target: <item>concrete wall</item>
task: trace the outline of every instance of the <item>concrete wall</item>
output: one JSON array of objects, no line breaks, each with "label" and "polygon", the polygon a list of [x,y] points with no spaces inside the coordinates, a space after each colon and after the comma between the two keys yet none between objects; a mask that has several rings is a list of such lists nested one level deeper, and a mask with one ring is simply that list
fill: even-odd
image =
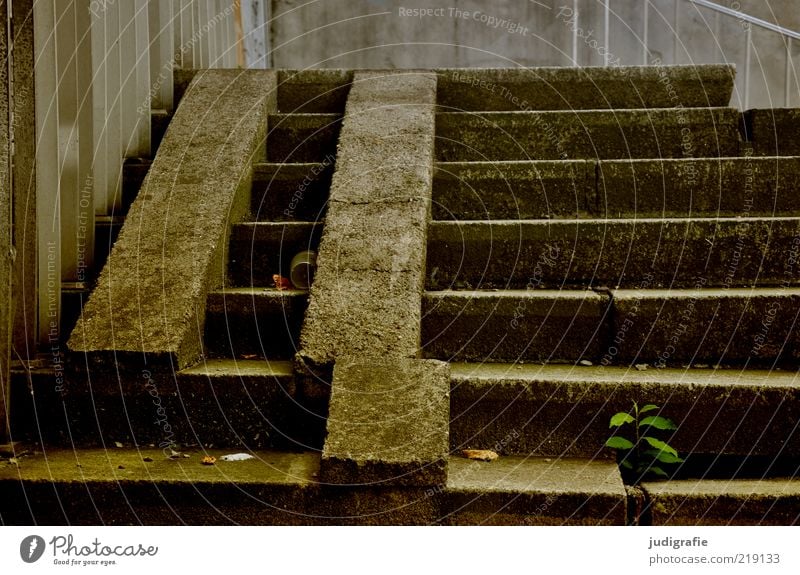
[{"label": "concrete wall", "polygon": [[[564,66],[572,64],[573,27],[584,37],[579,39],[577,59],[581,65],[602,65],[601,46],[610,52],[612,61],[623,65],[644,64],[644,3],[630,0],[610,0],[609,38],[605,37],[603,4],[598,0],[538,0],[534,2],[511,1],[453,0],[442,4],[425,0],[327,0],[317,3],[294,0],[273,0],[271,28],[272,65],[279,68],[391,68]],[[666,64],[744,62],[747,32],[740,22],[706,9],[696,9],[683,0],[650,0],[648,49],[649,59],[658,58]],[[752,56],[750,105],[784,105],[785,50],[780,36],[755,28],[752,34],[757,50]],[[719,0],[720,4],[738,9],[800,30],[800,14],[795,0]],[[744,106],[744,74],[741,69],[733,104]],[[437,8],[437,12],[420,17],[408,14],[415,8]],[[796,80],[791,89],[793,105],[800,105]],[[794,42],[794,65],[800,64],[800,42]],[[580,15],[577,24],[569,18],[575,5]],[[681,42],[673,42],[677,28]]]}]

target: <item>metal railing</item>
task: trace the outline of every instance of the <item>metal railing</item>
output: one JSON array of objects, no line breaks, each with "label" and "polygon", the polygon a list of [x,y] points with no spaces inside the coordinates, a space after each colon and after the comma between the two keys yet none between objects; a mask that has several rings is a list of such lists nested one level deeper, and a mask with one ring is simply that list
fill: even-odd
[{"label": "metal railing", "polygon": [[[602,31],[605,44],[601,64],[609,66],[620,58],[614,58],[614,44],[624,42],[615,38],[612,29],[615,24],[623,31],[629,43],[636,43],[640,48],[639,56],[631,58],[628,48],[624,64],[668,64],[709,63],[709,57],[713,57],[715,62],[736,63],[738,72],[736,98],[740,107],[747,109],[754,104],[762,107],[781,105],[788,107],[800,99],[793,51],[796,40],[800,40],[800,33],[709,0],[672,0],[670,15],[667,0],[643,0],[636,23],[625,22],[621,9],[628,0],[598,0],[602,8]],[[591,65],[585,58],[581,60],[579,47],[584,29],[581,19],[583,10],[590,6],[582,0],[573,0],[571,13],[572,23],[572,66]],[[672,54],[655,55],[652,45],[653,19],[671,35]],[[775,48],[779,48],[785,64],[781,70],[782,79],[776,80],[771,60],[775,58]],[[761,93],[754,97],[754,65],[763,72]],[[704,50],[693,49],[689,36],[707,35],[703,43]],[[773,97],[778,84],[783,93],[780,99]],[[720,25],[719,18],[725,19],[727,25]],[[754,29],[758,30],[759,38],[754,37]]]},{"label": "metal railing", "polygon": [[63,285],[85,284],[93,262],[95,217],[118,213],[121,204],[122,168],[125,158],[151,157],[151,110],[173,111],[173,68],[235,67],[240,64],[240,0],[38,0],[33,3],[36,146],[36,176],[38,227],[38,340],[45,344],[59,338],[61,290]]}]

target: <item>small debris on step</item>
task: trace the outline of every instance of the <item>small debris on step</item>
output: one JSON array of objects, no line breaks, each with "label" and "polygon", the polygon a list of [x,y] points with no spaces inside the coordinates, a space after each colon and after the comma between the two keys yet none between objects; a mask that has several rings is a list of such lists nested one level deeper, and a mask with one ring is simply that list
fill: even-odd
[{"label": "small debris on step", "polygon": [[216,458],[212,456],[206,456],[202,458],[201,463],[203,465],[208,465],[206,466],[214,465],[216,462]]},{"label": "small debris on step", "polygon": [[278,274],[274,274],[272,277],[276,290],[283,291],[291,289],[291,283],[289,279]]},{"label": "small debris on step", "polygon": [[463,456],[468,459],[482,461],[490,462],[498,459],[499,455],[495,452],[491,450],[467,449],[462,451]]},{"label": "small debris on step", "polygon": [[708,369],[710,365],[706,364],[694,364],[694,366],[693,367],[697,369]]},{"label": "small debris on step", "polygon": [[117,448],[122,448],[124,447],[123,443],[119,442],[120,441],[115,441],[114,443]]},{"label": "small debris on step", "polygon": [[583,359],[579,361],[579,365],[584,366],[591,366],[593,365],[591,361],[584,359]]},{"label": "small debris on step", "polygon": [[144,457],[143,460],[143,462],[153,462],[153,459],[150,457]]},{"label": "small debris on step", "polygon": [[125,468],[125,466],[123,465],[118,465],[118,469],[120,470],[124,470]]},{"label": "small debris on step", "polygon": [[223,461],[231,462],[248,460],[254,458],[254,456],[250,454],[244,453],[236,453],[234,454],[229,454],[221,456],[220,460]]},{"label": "small debris on step", "polygon": [[636,370],[640,371],[644,371],[648,370],[649,366],[648,364],[636,364],[635,367]]}]

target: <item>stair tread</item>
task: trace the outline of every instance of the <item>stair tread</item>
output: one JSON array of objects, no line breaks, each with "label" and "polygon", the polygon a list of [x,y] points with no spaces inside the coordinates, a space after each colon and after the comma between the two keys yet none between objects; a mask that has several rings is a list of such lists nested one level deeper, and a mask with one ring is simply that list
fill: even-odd
[{"label": "stair tread", "polygon": [[430,225],[439,226],[496,226],[500,227],[546,225],[550,226],[559,225],[594,225],[598,224],[617,225],[626,225],[668,223],[675,225],[690,225],[694,222],[719,222],[725,224],[729,224],[737,222],[748,224],[767,221],[788,222],[800,222],[800,217],[783,215],[773,216],[758,215],[746,218],[741,218],[733,216],[728,217],[698,216],[676,217],[627,217],[615,218],[611,217],[601,218],[594,217],[576,218],[520,219],[479,219],[433,220]]},{"label": "stair tread", "polygon": [[542,381],[592,385],[599,384],[622,385],[629,383],[654,383],[666,385],[717,385],[800,389],[800,373],[791,371],[742,369],[654,368],[640,371],[633,367],[601,366],[585,366],[550,364],[488,363],[480,364],[459,362],[451,364],[451,379],[458,384],[469,383],[473,385],[484,384],[488,386],[526,384]]},{"label": "stair tread", "polygon": [[289,377],[293,376],[293,366],[291,361],[285,360],[253,359],[255,360],[222,358],[223,359],[208,359],[179,372],[178,376],[201,376],[210,378],[217,377],[240,376]]},{"label": "stair tread", "polygon": [[[613,289],[608,291],[616,298],[659,299],[672,297],[713,298],[780,297],[800,297],[800,287],[746,287],[716,288],[712,287],[695,289],[689,288],[643,289]],[[425,297],[440,299],[445,298],[474,299],[508,299],[519,298],[542,299],[578,299],[596,296],[606,296],[604,292],[598,293],[591,289],[566,289],[562,290],[548,289],[510,289],[466,290],[449,290],[425,291]]]},{"label": "stair tread", "polygon": [[237,297],[248,296],[254,298],[278,298],[282,299],[308,296],[308,291],[295,289],[279,290],[275,288],[263,287],[226,287],[221,289],[210,292],[208,296],[221,297]]}]

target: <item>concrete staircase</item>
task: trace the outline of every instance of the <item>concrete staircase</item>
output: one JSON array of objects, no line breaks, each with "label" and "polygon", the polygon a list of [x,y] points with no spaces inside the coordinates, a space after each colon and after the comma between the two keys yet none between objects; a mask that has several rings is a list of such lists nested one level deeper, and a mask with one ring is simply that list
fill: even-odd
[{"label": "concrete staircase", "polygon": [[[493,448],[505,454],[558,458],[567,456],[596,460],[615,456],[604,444],[611,414],[631,409],[633,401],[656,404],[679,425],[668,441],[687,457],[667,484],[643,484],[641,494],[647,502],[638,520],[659,523],[768,522],[786,491],[797,494],[800,445],[796,364],[800,351],[800,274],[800,213],[795,191],[800,157],[776,155],[766,132],[760,139],[737,112],[699,98],[681,108],[660,108],[646,97],[604,110],[504,111],[503,103],[460,102],[456,93],[439,95],[449,104],[438,116],[433,221],[429,228],[422,334],[424,356],[452,362],[450,449]],[[711,491],[730,488],[730,495],[705,509]],[[794,503],[788,515],[796,522],[800,511]],[[710,97],[720,103],[726,97],[721,89]],[[783,476],[761,483],[748,480]],[[767,112],[753,112],[763,123]]]},{"label": "concrete staircase", "polygon": [[[679,68],[397,71],[393,72],[289,71],[200,73],[189,89],[89,303],[69,343],[73,361],[63,397],[43,375],[28,415],[41,433],[41,446],[0,472],[0,519],[3,523],[290,524],[794,524],[800,522],[800,387],[797,383],[800,237],[799,160],[793,111],[737,111],[729,108],[733,71],[721,65]],[[624,485],[613,451],[604,447],[612,413],[630,409],[632,401],[657,404],[679,427],[668,439],[686,459],[669,481]],[[276,289],[272,275],[288,276],[290,258],[304,249],[317,250],[319,267],[312,290]],[[198,225],[146,243],[169,226],[165,208]],[[463,458],[466,448],[495,450],[501,457],[491,463]],[[221,119],[196,138],[193,117],[201,112]],[[254,459],[225,463],[220,456],[242,450]],[[112,273],[135,267],[141,275],[130,279]],[[203,456],[217,457],[215,465],[200,465]]]}]

